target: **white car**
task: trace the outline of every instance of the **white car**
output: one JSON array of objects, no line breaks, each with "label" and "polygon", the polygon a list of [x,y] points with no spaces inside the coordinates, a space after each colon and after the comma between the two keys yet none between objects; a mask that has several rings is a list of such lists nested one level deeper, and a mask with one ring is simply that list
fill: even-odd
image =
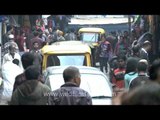
[{"label": "white car", "polygon": [[[98,69],[97,68],[82,66],[74,66],[76,67],[80,70],[81,76],[81,81],[80,88],[84,89],[86,91],[91,95],[92,99],[93,106],[94,105],[111,105],[112,101],[112,85],[109,81],[109,78],[103,73]],[[51,67],[48,67],[44,73],[45,80],[46,78],[45,84],[49,86],[51,89],[53,91],[60,88],[64,83],[63,77],[63,73],[64,69],[68,66],[55,66]]]}]

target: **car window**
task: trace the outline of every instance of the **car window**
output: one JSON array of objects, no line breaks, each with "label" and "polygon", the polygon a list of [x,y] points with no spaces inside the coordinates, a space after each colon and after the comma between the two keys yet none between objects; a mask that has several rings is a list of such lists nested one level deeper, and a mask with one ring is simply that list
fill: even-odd
[{"label": "car window", "polygon": [[84,61],[86,61],[86,57],[83,55],[57,55],[59,56],[54,55],[50,55],[47,60],[47,67],[52,66],[62,66],[73,65],[82,66],[86,66],[86,62]]},{"label": "car window", "polygon": [[[92,96],[112,96],[112,91],[108,81],[103,75],[89,74],[81,74],[81,83],[80,88],[84,89],[85,90]],[[51,87],[50,85],[52,91],[57,89],[61,87],[60,86],[64,84],[64,82],[62,74],[57,74],[55,75],[50,75],[49,77],[50,83]]]}]

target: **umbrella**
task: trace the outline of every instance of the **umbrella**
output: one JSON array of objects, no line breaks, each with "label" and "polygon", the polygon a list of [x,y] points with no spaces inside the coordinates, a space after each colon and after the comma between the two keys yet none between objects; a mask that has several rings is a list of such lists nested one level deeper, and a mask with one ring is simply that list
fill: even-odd
[{"label": "umbrella", "polygon": [[150,40],[152,36],[153,35],[149,32],[144,33],[138,40],[138,42],[141,46],[146,40]]}]

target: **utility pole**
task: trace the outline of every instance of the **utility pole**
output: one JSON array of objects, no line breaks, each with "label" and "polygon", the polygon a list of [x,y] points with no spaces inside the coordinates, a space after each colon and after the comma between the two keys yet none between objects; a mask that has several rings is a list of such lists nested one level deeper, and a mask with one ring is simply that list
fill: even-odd
[{"label": "utility pole", "polygon": [[130,38],[131,36],[131,15],[128,15],[128,21],[129,29],[128,27],[129,33]]},{"label": "utility pole", "polygon": [[2,63],[1,59],[2,55],[1,52],[2,40],[2,25],[3,25],[1,21],[0,24],[0,70],[2,66],[1,65],[1,61]]},{"label": "utility pole", "polygon": [[[128,15],[128,24],[129,28],[128,26],[129,37],[130,39],[131,37],[131,15]],[[130,43],[131,42],[129,38],[129,42]]]}]

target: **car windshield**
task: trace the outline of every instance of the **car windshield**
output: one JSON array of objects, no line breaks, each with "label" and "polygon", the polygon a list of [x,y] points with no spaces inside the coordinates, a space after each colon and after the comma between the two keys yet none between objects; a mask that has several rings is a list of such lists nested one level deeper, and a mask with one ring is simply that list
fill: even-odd
[{"label": "car windshield", "polygon": [[84,66],[82,65],[86,66],[86,59],[84,55],[50,55],[49,57],[48,55],[47,62],[47,67],[52,66],[62,66],[73,65]]},{"label": "car windshield", "polygon": [[97,33],[82,33],[81,36],[81,40],[85,42],[97,42],[99,37],[99,34]]},{"label": "car windshield", "polygon": [[[94,74],[81,74],[81,83],[80,88],[81,88],[87,91],[91,96],[91,97],[104,96],[112,97],[112,92],[109,82],[107,82],[107,79],[102,75],[96,74],[98,75]],[[60,86],[64,84],[64,82],[62,74],[57,74],[53,75],[50,75],[49,78],[50,82],[50,86],[52,91],[57,89],[61,87]]]}]

